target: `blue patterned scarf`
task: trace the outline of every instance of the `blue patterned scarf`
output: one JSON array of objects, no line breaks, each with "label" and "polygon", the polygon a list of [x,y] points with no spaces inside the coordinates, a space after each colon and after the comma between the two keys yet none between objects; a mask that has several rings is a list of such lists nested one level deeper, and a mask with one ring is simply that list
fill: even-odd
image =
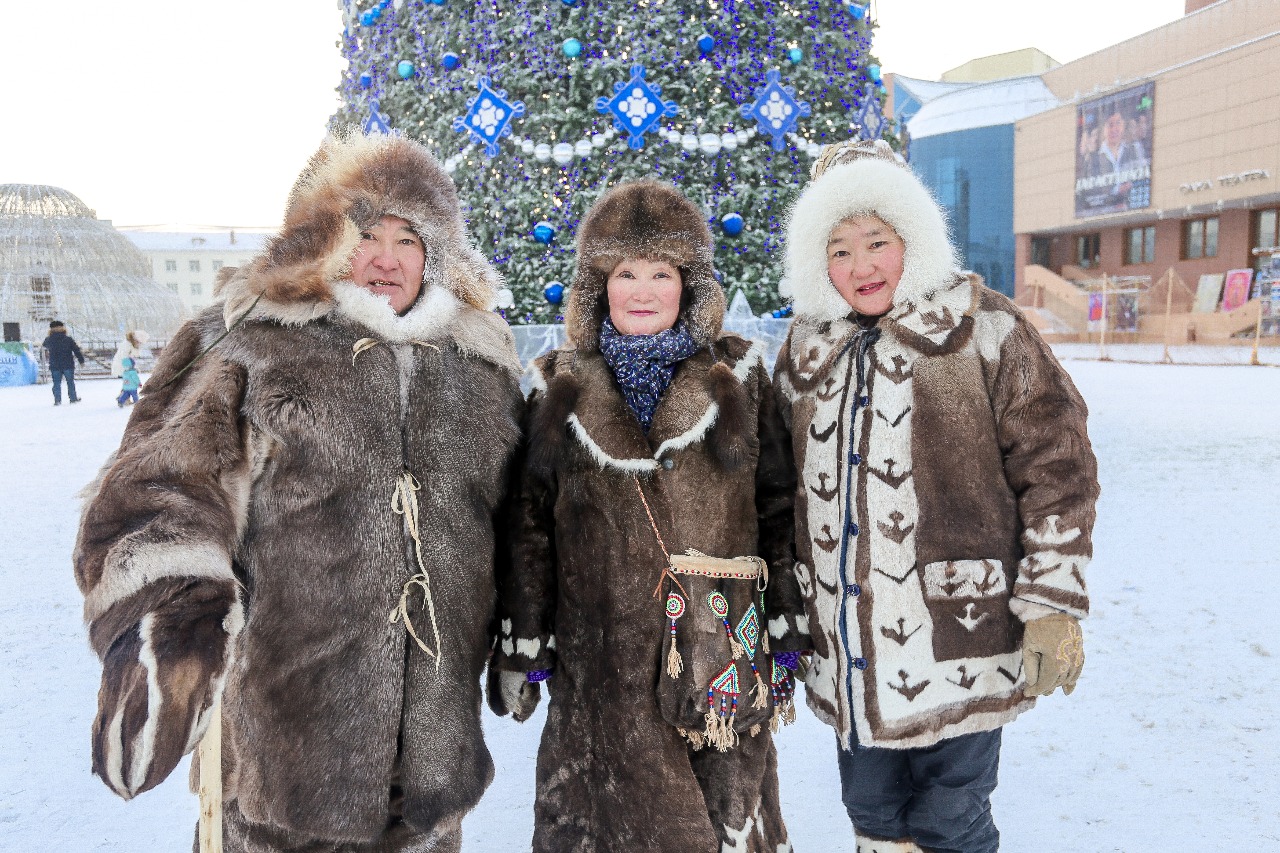
[{"label": "blue patterned scarf", "polygon": [[672,380],[677,364],[695,354],[700,348],[682,321],[678,321],[673,327],[653,335],[622,335],[607,316],[601,325],[600,348],[602,355],[614,374],[628,406],[635,415],[647,436],[659,400]]}]

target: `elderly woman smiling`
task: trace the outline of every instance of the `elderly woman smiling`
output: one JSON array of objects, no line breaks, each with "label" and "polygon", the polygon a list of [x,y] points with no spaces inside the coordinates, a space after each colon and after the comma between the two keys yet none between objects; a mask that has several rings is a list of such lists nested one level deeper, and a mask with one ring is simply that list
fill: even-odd
[{"label": "elderly woman smiling", "polygon": [[[538,700],[538,681],[549,675],[550,703],[538,760],[534,851],[580,850],[719,851],[723,847],[772,853],[789,845],[778,802],[775,750],[767,725],[753,734],[713,730],[722,738],[711,742],[671,721],[657,694],[677,684],[663,649],[669,614],[656,592],[674,587],[664,573],[670,555],[693,549],[716,558],[758,554],[769,566],[764,619],[774,653],[809,649],[792,567],[791,494],[794,484],[785,429],[775,407],[759,348],[720,330],[726,302],[711,266],[711,237],[704,214],[670,186],[643,180],[607,192],[586,216],[578,238],[578,267],[566,318],[571,345],[535,361],[527,422],[528,450],[519,486],[510,574],[499,581],[501,627],[490,699],[496,711],[524,719]],[[706,594],[687,598],[689,610],[709,608]],[[736,658],[750,684],[756,683],[746,660]]]}]

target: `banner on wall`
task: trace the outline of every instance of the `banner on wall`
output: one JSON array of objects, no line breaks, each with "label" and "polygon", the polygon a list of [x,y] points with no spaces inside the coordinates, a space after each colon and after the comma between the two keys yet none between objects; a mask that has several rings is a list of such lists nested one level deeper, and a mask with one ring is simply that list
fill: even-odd
[{"label": "banner on wall", "polygon": [[1151,202],[1151,166],[1155,83],[1150,82],[1081,104],[1077,109],[1075,205],[1077,218],[1148,208]]}]

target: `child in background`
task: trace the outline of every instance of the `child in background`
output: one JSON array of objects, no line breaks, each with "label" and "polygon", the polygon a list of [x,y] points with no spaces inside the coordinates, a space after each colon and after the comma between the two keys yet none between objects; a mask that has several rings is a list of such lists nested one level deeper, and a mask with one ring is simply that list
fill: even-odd
[{"label": "child in background", "polygon": [[134,359],[126,357],[122,361],[122,390],[117,399],[118,407],[123,408],[127,400],[132,404],[138,402],[138,393],[141,383],[139,374],[135,368]]}]

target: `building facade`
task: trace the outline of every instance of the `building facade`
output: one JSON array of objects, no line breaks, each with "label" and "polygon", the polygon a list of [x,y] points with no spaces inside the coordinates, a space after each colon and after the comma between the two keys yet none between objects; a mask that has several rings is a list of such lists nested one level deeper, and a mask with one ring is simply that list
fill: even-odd
[{"label": "building facade", "polygon": [[133,226],[118,229],[148,258],[154,280],[179,297],[189,314],[193,315],[213,302],[213,289],[219,271],[224,267],[235,267],[247,263],[264,247],[272,232],[266,229],[175,226]]},{"label": "building facade", "polygon": [[988,287],[1013,296],[1016,258],[1013,221],[1015,120],[1058,105],[1057,100],[1036,75],[1030,75],[973,84],[939,92],[921,106],[906,125],[910,134],[909,161],[912,168],[935,196],[948,215],[953,241],[966,268],[981,275]]},{"label": "building facade", "polygon": [[1214,277],[1235,269],[1263,270],[1280,240],[1280,86],[1275,85],[1275,69],[1280,68],[1280,4],[1272,0],[1225,0],[1210,4],[1189,0],[1184,18],[1040,75],[1061,105],[1016,122],[1014,154],[1014,210],[1019,300],[1031,304],[1026,268],[1034,263],[1068,279],[1106,275],[1157,281],[1171,268],[1189,287],[1175,289],[1172,299],[1185,311],[1202,276]]}]

